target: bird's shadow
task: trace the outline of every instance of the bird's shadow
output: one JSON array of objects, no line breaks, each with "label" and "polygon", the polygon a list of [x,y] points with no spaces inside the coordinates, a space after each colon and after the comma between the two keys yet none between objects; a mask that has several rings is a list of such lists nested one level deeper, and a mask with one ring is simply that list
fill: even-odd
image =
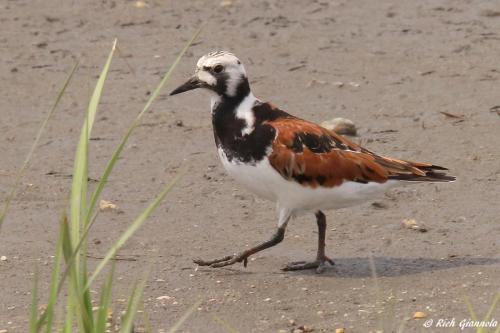
[{"label": "bird's shadow", "polygon": [[[314,275],[321,277],[344,278],[392,277],[411,275],[426,272],[444,270],[451,270],[455,268],[471,266],[486,266],[497,265],[500,269],[500,258],[482,258],[460,257],[445,259],[417,258],[383,257],[352,257],[348,258],[334,258],[335,265],[327,267],[322,274],[316,274],[315,269],[291,271],[282,271],[280,270],[271,272],[267,269],[260,269],[257,271],[247,270],[242,267],[234,266],[230,266],[220,269],[204,268],[200,268],[200,272],[209,273],[214,273],[217,275],[234,275],[275,274]],[[258,263],[252,263],[253,266]]]},{"label": "bird's shadow", "polygon": [[[470,266],[500,265],[500,258],[481,258],[459,257],[447,259],[415,258],[381,257],[353,257],[351,258],[338,258],[334,259],[335,265],[326,269],[320,276],[328,277],[347,278],[364,278],[376,276],[379,277],[395,277],[433,271],[452,269],[461,267]],[[293,274],[315,274],[314,270],[306,271],[294,271]]]}]

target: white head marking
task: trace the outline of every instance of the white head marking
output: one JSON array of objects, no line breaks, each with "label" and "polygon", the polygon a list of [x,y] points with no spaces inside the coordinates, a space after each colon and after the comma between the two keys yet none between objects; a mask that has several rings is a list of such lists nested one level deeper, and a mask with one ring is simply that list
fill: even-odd
[{"label": "white head marking", "polygon": [[[213,87],[217,86],[217,80],[224,79],[226,89],[223,93],[229,96],[235,96],[237,88],[240,81],[247,76],[244,67],[239,59],[232,53],[224,51],[216,51],[203,56],[198,60],[197,65],[196,74],[199,80]],[[213,70],[219,65],[222,66],[222,71],[220,76]]]}]

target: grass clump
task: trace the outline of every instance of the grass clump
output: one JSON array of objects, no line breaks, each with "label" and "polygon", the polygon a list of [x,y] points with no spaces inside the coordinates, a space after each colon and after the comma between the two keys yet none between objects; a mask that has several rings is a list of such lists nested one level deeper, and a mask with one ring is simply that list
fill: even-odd
[{"label": "grass clump", "polygon": [[[108,162],[94,190],[89,192],[88,180],[90,136],[108,73],[116,48],[116,39],[107,58],[90,99],[81,130],[75,155],[69,204],[69,215],[66,211],[62,213],[59,224],[59,233],[49,289],[48,302],[43,311],[39,312],[38,299],[38,274],[35,273],[29,329],[29,333],[60,331],[69,333],[73,331],[99,333],[109,331],[108,322],[109,312],[112,305],[112,290],[114,278],[114,264],[112,260],[118,251],[133,234],[137,231],[170,191],[182,174],[178,174],[136,218],[114,243],[94,270],[89,272],[87,262],[88,233],[97,219],[98,212],[96,207],[109,177],[129,138],[171,75],[181,58],[201,31],[198,30],[171,65],[143,108],[126,132]],[[145,282],[144,278],[135,282],[128,300],[127,306],[122,317],[119,332],[132,333],[137,311],[140,305]],[[94,289],[95,280],[108,266],[109,268],[99,294],[98,300],[94,304],[90,292],[90,288]],[[174,332],[201,303],[197,302],[168,332]],[[71,77],[76,70],[75,66],[59,95],[53,109],[57,106]],[[25,170],[39,139],[38,135],[21,171]],[[22,172],[20,172],[9,199],[14,197]],[[5,208],[0,216],[0,227],[4,218],[10,201],[8,200]],[[58,300],[63,289],[68,294],[65,302]],[[63,314],[56,313],[56,307],[65,309]],[[40,134],[53,111],[51,112],[42,126]]]}]

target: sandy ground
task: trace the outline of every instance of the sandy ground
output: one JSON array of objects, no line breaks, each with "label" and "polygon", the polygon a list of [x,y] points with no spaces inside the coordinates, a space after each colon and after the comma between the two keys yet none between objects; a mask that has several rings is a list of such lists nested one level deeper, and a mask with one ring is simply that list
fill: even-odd
[{"label": "sandy ground", "polygon": [[[8,259],[0,262],[0,331],[26,332],[34,270],[40,270],[43,290],[47,285],[55,245],[58,218],[68,195],[75,146],[89,94],[115,36],[122,54],[114,60],[93,135],[91,177],[98,178],[112,150],[166,69],[199,25],[205,24],[199,41],[182,61],[170,83],[132,137],[103,197],[119,205],[122,213],[102,213],[92,233],[92,256],[100,256],[135,217],[187,162],[189,172],[141,230],[119,254],[136,261],[119,261],[114,300],[120,309],[132,283],[152,264],[145,292],[145,306],[156,332],[166,331],[198,298],[204,303],[183,327],[182,332],[227,332],[213,319],[216,315],[240,332],[289,332],[304,324],[318,332],[332,332],[343,326],[347,332],[392,331],[405,324],[405,332],[459,332],[459,328],[423,328],[423,320],[410,319],[416,311],[424,311],[430,319],[455,318],[457,322],[470,317],[463,297],[469,297],[479,317],[484,315],[500,287],[500,185],[500,116],[489,109],[500,104],[500,5],[492,1],[457,0],[453,1],[235,1],[224,7],[220,1],[148,1],[146,8],[136,8],[131,1],[50,1],[4,0],[0,5],[0,200],[4,199],[39,126],[76,59],[82,64],[42,141],[0,234],[0,254]],[[338,264],[320,277],[312,272],[283,273],[278,269],[288,261],[314,257],[317,233],[313,216],[302,216],[291,223],[283,244],[255,256],[246,269],[239,265],[225,269],[196,269],[191,258],[223,256],[267,239],[276,227],[274,204],[253,197],[225,174],[217,158],[212,134],[208,96],[201,91],[169,98],[166,93],[191,75],[198,56],[221,47],[235,52],[246,65],[256,95],[308,120],[319,121],[341,116],[352,119],[360,129],[357,140],[376,152],[402,158],[426,161],[449,167],[459,180],[452,184],[425,184],[396,189],[377,201],[354,208],[328,212],[327,251]],[[425,233],[405,229],[400,222],[412,217],[429,230]],[[372,256],[378,278],[374,279],[370,263]],[[493,314],[500,320],[500,307]],[[459,118],[444,116],[443,111]]]}]

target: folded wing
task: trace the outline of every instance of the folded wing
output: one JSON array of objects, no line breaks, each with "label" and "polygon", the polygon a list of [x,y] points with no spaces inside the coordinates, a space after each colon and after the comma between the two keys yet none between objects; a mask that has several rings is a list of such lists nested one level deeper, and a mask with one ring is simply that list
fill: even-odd
[{"label": "folded wing", "polygon": [[391,179],[406,181],[452,181],[456,178],[441,172],[448,169],[430,164],[400,160],[377,155],[366,149],[333,132],[313,123],[293,117],[287,117],[265,122],[276,130],[276,137],[272,144],[272,151],[269,157],[270,163],[284,178],[294,180],[305,186],[316,187],[335,187],[346,181],[352,181],[362,183],[376,182],[383,183]]}]

